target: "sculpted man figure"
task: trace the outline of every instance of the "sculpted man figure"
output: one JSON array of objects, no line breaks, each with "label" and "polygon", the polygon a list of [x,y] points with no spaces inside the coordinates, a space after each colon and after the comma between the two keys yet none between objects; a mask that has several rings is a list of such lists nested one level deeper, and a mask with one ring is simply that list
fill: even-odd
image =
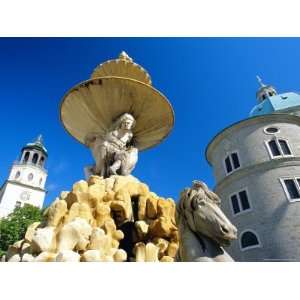
[{"label": "sculpted man figure", "polygon": [[94,170],[94,174],[106,177],[113,175],[129,175],[136,165],[138,158],[138,149],[133,144],[133,134],[132,130],[136,123],[134,118],[130,113],[126,113],[121,116],[113,123],[112,130],[107,133],[105,137],[95,134],[91,134],[87,137],[86,142],[87,145],[91,150],[96,162]]}]

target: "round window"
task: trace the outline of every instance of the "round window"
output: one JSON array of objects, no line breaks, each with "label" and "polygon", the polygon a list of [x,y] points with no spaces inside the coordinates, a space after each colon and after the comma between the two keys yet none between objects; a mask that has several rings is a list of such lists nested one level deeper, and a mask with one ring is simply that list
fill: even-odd
[{"label": "round window", "polygon": [[20,171],[18,171],[15,176],[15,179],[18,179],[20,176]]},{"label": "round window", "polygon": [[265,133],[270,134],[274,134],[280,131],[279,130],[277,127],[267,127],[269,128],[265,128]]},{"label": "round window", "polygon": [[28,181],[31,181],[33,178],[33,174],[31,172],[28,176]]}]

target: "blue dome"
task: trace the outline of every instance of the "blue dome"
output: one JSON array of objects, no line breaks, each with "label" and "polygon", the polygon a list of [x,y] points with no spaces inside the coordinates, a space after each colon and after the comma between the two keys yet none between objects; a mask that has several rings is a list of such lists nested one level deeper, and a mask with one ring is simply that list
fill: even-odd
[{"label": "blue dome", "polygon": [[287,93],[277,94],[275,95],[267,98],[258,104],[251,110],[250,114],[251,118],[253,116],[263,115],[266,114],[277,113],[275,112],[282,113],[286,112],[289,113],[295,111],[300,111],[300,94],[294,92],[291,92]]}]

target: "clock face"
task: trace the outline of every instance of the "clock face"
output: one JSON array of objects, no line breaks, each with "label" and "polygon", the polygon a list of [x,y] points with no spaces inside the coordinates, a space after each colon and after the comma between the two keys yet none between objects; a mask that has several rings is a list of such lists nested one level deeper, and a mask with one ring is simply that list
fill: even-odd
[{"label": "clock face", "polygon": [[30,193],[27,191],[23,191],[20,195],[21,200],[26,201],[28,201],[30,198]]}]

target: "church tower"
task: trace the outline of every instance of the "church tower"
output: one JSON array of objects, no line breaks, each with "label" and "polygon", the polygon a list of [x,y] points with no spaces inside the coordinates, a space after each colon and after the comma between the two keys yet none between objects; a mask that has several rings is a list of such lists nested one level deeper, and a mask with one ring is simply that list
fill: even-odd
[{"label": "church tower", "polygon": [[213,168],[216,181],[215,191],[222,199],[222,209],[238,230],[238,240],[234,241],[228,249],[228,251],[236,261],[300,261],[300,118],[300,94],[293,92],[282,93],[278,94],[272,85],[265,85],[258,77],[260,86],[256,96],[258,102],[250,113],[250,117],[229,126],[215,136],[206,149],[206,156],[208,161]]},{"label": "church tower", "polygon": [[12,166],[8,178],[0,189],[0,218],[8,215],[18,206],[22,206],[26,203],[42,208],[46,192],[45,187],[47,172],[45,168],[45,163],[48,156],[47,151],[43,143],[42,137],[40,134],[34,143],[29,143],[22,148],[19,160],[15,161]]}]

